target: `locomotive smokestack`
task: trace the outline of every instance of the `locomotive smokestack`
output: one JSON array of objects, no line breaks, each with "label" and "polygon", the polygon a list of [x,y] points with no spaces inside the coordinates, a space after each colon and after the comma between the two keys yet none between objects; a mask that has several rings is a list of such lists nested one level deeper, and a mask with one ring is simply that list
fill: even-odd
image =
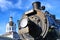
[{"label": "locomotive smokestack", "polygon": [[32,3],[34,11],[36,9],[40,9],[41,5],[41,3],[39,2],[36,2]]}]

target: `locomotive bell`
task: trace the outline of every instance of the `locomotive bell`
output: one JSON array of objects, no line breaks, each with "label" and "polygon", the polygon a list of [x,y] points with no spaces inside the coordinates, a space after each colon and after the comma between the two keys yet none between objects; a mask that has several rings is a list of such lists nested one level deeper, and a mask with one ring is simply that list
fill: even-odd
[{"label": "locomotive bell", "polygon": [[39,10],[45,10],[45,6],[43,6],[39,8],[41,9]]},{"label": "locomotive bell", "polygon": [[36,9],[40,9],[41,5],[41,3],[39,2],[36,2],[32,3],[34,11]]}]

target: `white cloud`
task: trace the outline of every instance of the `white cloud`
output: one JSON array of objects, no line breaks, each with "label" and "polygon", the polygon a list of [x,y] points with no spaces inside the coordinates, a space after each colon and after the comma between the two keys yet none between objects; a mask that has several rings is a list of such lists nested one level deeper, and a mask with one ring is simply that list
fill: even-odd
[{"label": "white cloud", "polygon": [[22,9],[23,10],[27,10],[31,7],[33,2],[37,1],[39,0],[30,0],[24,1],[24,2],[23,4],[23,0],[17,0],[19,1],[15,4],[14,4],[10,1],[4,0],[0,0],[0,7],[2,11],[8,10],[12,8]]},{"label": "white cloud", "polygon": [[0,7],[2,11],[8,10],[10,7],[10,9],[13,8],[20,8],[21,2],[20,0],[17,2],[19,3],[13,4],[12,2],[4,0],[0,0]]},{"label": "white cloud", "polygon": [[0,0],[0,6],[1,10],[6,9],[8,8],[4,5],[6,4],[5,1],[6,0]]},{"label": "white cloud", "polygon": [[41,4],[46,7],[47,10],[50,10],[54,8],[55,7],[51,4],[46,2],[42,2]]},{"label": "white cloud", "polygon": [[15,4],[15,8],[16,8],[24,10],[26,9],[27,10],[30,6],[31,8],[31,3],[28,1],[30,0],[28,0],[24,2],[22,1],[24,0],[19,0],[18,3]]},{"label": "white cloud", "polygon": [[[12,2],[9,1],[6,1],[6,0],[0,0],[0,7],[2,11],[9,10],[9,7],[11,9],[12,8],[22,9],[23,11],[24,9],[28,9],[32,5],[27,3],[26,1],[23,3],[23,0],[19,0],[16,4],[13,4]],[[26,3],[25,2],[26,2]],[[27,4],[26,3],[27,3]],[[25,4],[25,5],[24,5]],[[27,5],[28,4],[28,5]]]},{"label": "white cloud", "polygon": [[44,6],[46,6],[46,9],[53,9],[53,6],[50,4],[48,3]]},{"label": "white cloud", "polygon": [[[16,4],[13,4],[12,2],[4,0],[0,0],[0,7],[2,11],[8,10],[14,8],[25,10],[29,10],[27,9],[31,8],[33,2],[37,1],[41,1],[39,0],[28,0],[23,3],[23,0],[19,0]],[[46,7],[46,9],[49,9],[47,10],[52,9],[53,9],[53,6],[49,3],[44,2],[40,4],[47,6]]]},{"label": "white cloud", "polygon": [[21,9],[22,7],[21,8],[22,2],[22,0],[20,0],[13,6],[16,8],[17,8]]}]

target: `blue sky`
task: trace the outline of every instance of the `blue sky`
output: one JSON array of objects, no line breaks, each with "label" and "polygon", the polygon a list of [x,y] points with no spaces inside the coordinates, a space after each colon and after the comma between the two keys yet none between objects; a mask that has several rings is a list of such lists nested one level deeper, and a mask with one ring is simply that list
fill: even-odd
[{"label": "blue sky", "polygon": [[[25,11],[27,11],[31,9],[32,9],[32,3],[36,1],[40,1],[42,5],[45,5],[46,6],[46,10],[50,12],[51,14],[55,14],[57,19],[60,19],[60,0],[0,0],[0,34],[4,34],[6,29],[6,25],[9,20],[9,18],[11,15],[14,19],[15,24],[16,22],[16,27],[18,27],[17,24],[17,20],[21,18]],[[18,29],[17,28],[17,30],[18,30]]]}]

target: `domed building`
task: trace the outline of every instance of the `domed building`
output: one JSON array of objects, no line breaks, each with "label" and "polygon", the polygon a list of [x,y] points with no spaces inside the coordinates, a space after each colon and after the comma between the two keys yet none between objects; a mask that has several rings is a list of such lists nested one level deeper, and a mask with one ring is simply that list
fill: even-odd
[{"label": "domed building", "polygon": [[[10,38],[10,39],[12,39],[12,40],[14,39],[14,40],[19,40],[20,38],[17,32],[16,32],[16,24],[13,22],[13,17],[11,17],[9,18],[9,22],[6,24],[6,33],[2,35],[2,40],[4,40],[8,38],[8,39]],[[3,37],[5,37],[3,38]],[[4,38],[6,38],[4,39]]]}]

